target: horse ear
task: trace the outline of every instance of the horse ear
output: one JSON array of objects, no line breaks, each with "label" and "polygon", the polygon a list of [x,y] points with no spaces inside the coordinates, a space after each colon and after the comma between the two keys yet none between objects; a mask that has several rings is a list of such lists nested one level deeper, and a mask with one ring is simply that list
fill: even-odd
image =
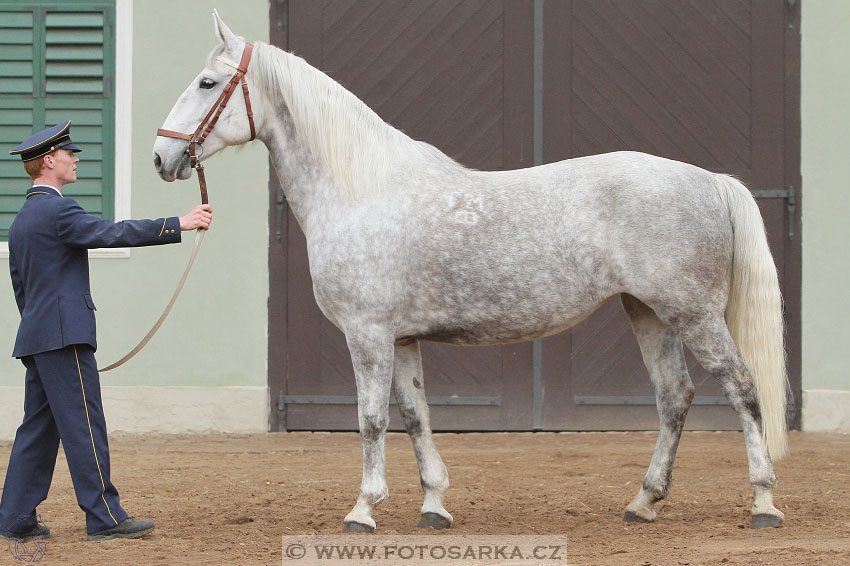
[{"label": "horse ear", "polygon": [[213,12],[215,34],[219,41],[224,44],[227,49],[229,49],[237,44],[237,36],[228,28],[219,15],[215,8]]}]

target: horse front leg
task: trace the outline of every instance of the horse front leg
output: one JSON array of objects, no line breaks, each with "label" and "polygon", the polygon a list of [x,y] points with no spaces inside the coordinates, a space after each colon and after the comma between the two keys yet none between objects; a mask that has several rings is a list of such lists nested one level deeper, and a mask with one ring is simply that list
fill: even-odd
[{"label": "horse front leg", "polygon": [[388,497],[385,457],[385,437],[389,419],[388,408],[392,377],[394,352],[392,339],[383,336],[349,335],[347,339],[355,374],[358,402],[358,418],[363,447],[363,463],[362,480],[358,500],[351,512],[344,518],[344,531],[349,532],[373,532],[376,524],[371,515],[373,508]]},{"label": "horse front leg", "polygon": [[396,344],[393,374],[393,387],[401,416],[414,448],[419,468],[421,484],[425,494],[421,512],[420,528],[444,529],[450,527],[454,519],[443,506],[444,494],[449,485],[447,470],[434,443],[430,423],[429,410],[426,399],[419,342],[405,345]]}]

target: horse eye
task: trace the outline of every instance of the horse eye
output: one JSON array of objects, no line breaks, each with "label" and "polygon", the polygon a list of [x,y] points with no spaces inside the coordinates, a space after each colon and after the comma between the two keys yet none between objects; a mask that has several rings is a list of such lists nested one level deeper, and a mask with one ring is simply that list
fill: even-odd
[{"label": "horse eye", "polygon": [[203,89],[210,89],[214,87],[216,83],[211,79],[207,78],[203,78],[205,79],[202,79],[199,86]]}]

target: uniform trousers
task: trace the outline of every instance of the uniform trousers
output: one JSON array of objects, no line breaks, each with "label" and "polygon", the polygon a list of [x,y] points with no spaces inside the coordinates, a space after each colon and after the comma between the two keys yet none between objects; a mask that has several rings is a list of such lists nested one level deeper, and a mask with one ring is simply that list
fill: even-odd
[{"label": "uniform trousers", "polygon": [[0,503],[0,530],[11,532],[26,532],[37,524],[36,508],[48,495],[61,439],[68,464],[78,504],[85,513],[87,532],[92,533],[116,526],[129,516],[120,505],[118,492],[110,481],[110,463],[106,425],[102,405],[99,379],[93,347],[80,344],[20,358],[26,367],[25,410],[23,422],[17,430]]}]

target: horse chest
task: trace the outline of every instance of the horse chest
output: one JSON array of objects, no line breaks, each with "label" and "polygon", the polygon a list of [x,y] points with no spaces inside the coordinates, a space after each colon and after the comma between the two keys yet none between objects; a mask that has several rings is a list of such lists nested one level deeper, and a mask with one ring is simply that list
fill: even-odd
[{"label": "horse chest", "polygon": [[401,290],[398,285],[400,268],[393,249],[382,242],[371,238],[355,238],[351,235],[336,234],[307,245],[314,292],[318,305],[326,316],[335,323],[353,313],[374,312],[378,313],[385,312],[397,300]]}]

